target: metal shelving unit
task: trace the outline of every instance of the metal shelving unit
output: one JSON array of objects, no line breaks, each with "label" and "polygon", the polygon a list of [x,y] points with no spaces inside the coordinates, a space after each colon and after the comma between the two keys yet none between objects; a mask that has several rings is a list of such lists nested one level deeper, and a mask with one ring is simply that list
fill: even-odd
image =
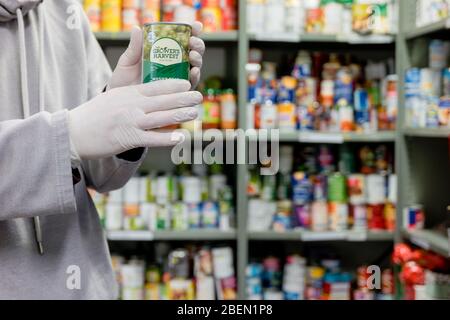
[{"label": "metal shelving unit", "polygon": [[[279,142],[288,142],[311,143],[336,144],[352,143],[388,142],[395,142],[396,138],[396,131],[382,131],[370,133],[342,132],[321,132],[307,131],[303,132],[293,131],[280,131],[279,138]],[[264,139],[267,137],[260,137],[260,139]],[[254,139],[256,137],[250,137]]]},{"label": "metal shelving unit", "polygon": [[298,34],[249,34],[249,41],[275,42],[280,43],[278,42],[296,43],[305,42],[328,43],[357,44],[364,44],[368,45],[373,44],[390,44],[395,42],[395,36],[391,35],[375,35],[369,36],[347,35],[319,34],[310,33]]},{"label": "metal shelving unit", "polygon": [[232,240],[236,240],[236,230],[229,231],[207,230],[189,230],[187,231],[107,231],[106,234],[108,240],[115,241],[187,241],[213,241]]},{"label": "metal shelving unit", "polygon": [[350,231],[334,232],[330,231],[322,232],[315,232],[303,230],[291,230],[282,232],[270,231],[255,232],[249,231],[248,236],[249,240],[262,241],[292,241],[311,242],[334,241],[348,241],[352,242],[375,241],[393,241],[395,233],[387,231]]},{"label": "metal shelving unit", "polygon": [[448,19],[444,19],[440,21],[427,25],[420,27],[413,27],[409,29],[406,29],[405,36],[406,40],[410,40],[421,37],[429,36],[439,32],[448,31],[450,28],[450,18]]},{"label": "metal shelving unit", "polygon": [[445,257],[450,258],[450,243],[448,238],[443,235],[431,230],[413,230],[415,231],[404,230],[403,233],[404,237],[406,238],[414,244],[426,250],[430,250],[439,254]]},{"label": "metal shelving unit", "polygon": [[404,128],[403,131],[404,135],[410,137],[416,137],[437,138],[449,138],[450,136],[450,128],[435,128],[437,129],[431,128]]},{"label": "metal shelving unit", "polygon": [[[396,47],[397,73],[399,77],[399,112],[397,124],[396,158],[397,162],[396,166],[398,177],[398,195],[396,241],[408,240],[412,243],[425,249],[434,251],[447,257],[449,256],[449,238],[430,229],[446,220],[447,207],[450,202],[448,190],[450,190],[450,176],[448,142],[450,135],[450,128],[410,128],[405,120],[406,108],[404,96],[404,77],[406,70],[412,67],[423,67],[427,65],[429,39],[440,38],[448,39],[448,31],[450,27],[450,19],[443,20],[426,26],[415,27],[416,8],[412,0],[400,0],[399,35],[397,36]],[[402,229],[403,208],[418,203],[424,204],[426,229],[410,231]]]},{"label": "metal shelving unit", "polygon": [[[411,180],[413,170],[418,171],[414,161],[409,161],[410,153],[407,141],[419,137],[449,138],[450,130],[413,129],[405,127],[403,77],[405,70],[413,65],[413,58],[418,55],[410,52],[409,42],[428,35],[438,33],[449,28],[449,20],[421,28],[414,28],[408,25],[414,21],[415,12],[410,0],[400,0],[400,30],[398,36],[346,37],[331,35],[305,34],[301,35],[248,35],[246,31],[246,1],[239,1],[238,15],[239,19],[239,31],[201,35],[203,39],[217,47],[222,45],[236,51],[226,57],[229,68],[233,68],[231,75],[236,75],[239,111],[238,118],[241,129],[246,129],[247,117],[245,110],[247,103],[247,81],[245,71],[250,43],[257,46],[259,42],[277,42],[280,46],[311,41],[315,45],[340,44],[351,50],[352,45],[385,45],[391,50],[395,47],[392,56],[396,56],[396,69],[399,76],[399,109],[397,131],[379,132],[365,134],[353,133],[284,132],[280,134],[280,142],[303,143],[322,143],[331,144],[384,142],[395,143],[396,159],[396,170],[398,177],[397,229],[393,232],[355,232],[351,231],[318,233],[297,230],[280,233],[270,231],[262,232],[247,232],[248,202],[246,191],[248,169],[246,165],[236,165],[236,196],[237,226],[235,231],[229,232],[211,231],[159,232],[108,232],[107,237],[112,241],[226,241],[232,241],[236,244],[238,295],[243,300],[246,296],[245,270],[249,260],[249,247],[260,241],[299,241],[303,242],[326,241],[360,242],[371,241],[387,242],[400,241],[405,238],[410,239],[425,239],[432,250],[443,253],[443,240],[434,241],[435,237],[427,231],[417,232],[412,235],[401,230],[402,208],[406,205],[422,200],[416,189],[419,182]],[[101,32],[96,34],[98,40],[104,45],[125,45],[129,38],[129,33],[120,33],[114,34]],[[237,157],[245,155],[246,142],[237,139]],[[434,184],[430,181],[421,181],[428,188]],[[450,187],[440,192],[449,191]]]},{"label": "metal shelving unit", "polygon": [[[204,41],[211,42],[237,42],[238,38],[238,31],[228,31],[224,32],[206,33],[201,35],[201,37]],[[130,32],[96,32],[95,35],[98,41],[103,41],[129,41],[130,37]]]}]

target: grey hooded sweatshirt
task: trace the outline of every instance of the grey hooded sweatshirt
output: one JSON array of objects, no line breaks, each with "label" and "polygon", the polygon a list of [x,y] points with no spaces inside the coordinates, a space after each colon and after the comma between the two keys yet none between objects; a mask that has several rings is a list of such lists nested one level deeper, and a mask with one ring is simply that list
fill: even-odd
[{"label": "grey hooded sweatshirt", "polygon": [[[94,161],[84,161],[78,168],[82,179],[74,182],[67,122],[67,110],[79,106],[102,91],[111,75],[111,70],[96,40],[90,31],[88,22],[76,0],[46,0],[42,2],[33,0],[0,0],[0,242],[0,299],[115,299],[117,292],[108,249],[95,207],[87,191],[87,187],[91,187],[102,193],[122,187],[135,172],[141,160],[131,162],[115,157]],[[44,254],[40,255],[37,249],[33,217],[40,217]]]}]

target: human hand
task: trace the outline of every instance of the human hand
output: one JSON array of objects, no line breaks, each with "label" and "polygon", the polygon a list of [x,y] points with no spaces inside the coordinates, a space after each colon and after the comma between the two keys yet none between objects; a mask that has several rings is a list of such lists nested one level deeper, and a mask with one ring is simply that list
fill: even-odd
[{"label": "human hand", "polygon": [[[120,58],[112,76],[107,86],[107,90],[124,86],[135,85],[142,83],[142,59],[143,37],[143,30],[137,26],[132,29],[129,46]],[[192,35],[189,42],[190,51],[189,56],[190,63],[192,67],[190,71],[190,75],[191,89],[196,88],[200,80],[203,57],[205,50],[205,43],[198,37],[201,33],[203,26],[200,22],[194,22],[192,25]]]}]

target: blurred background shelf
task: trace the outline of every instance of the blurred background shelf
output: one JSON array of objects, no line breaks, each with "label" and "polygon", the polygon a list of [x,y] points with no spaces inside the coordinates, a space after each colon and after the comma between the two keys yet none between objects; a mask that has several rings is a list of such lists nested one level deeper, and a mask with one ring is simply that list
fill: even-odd
[{"label": "blurred background shelf", "polygon": [[425,36],[429,36],[435,33],[448,31],[449,28],[450,30],[450,19],[443,19],[443,20],[427,25],[420,27],[413,28],[408,31],[406,31],[405,35],[406,39],[411,40],[416,38]]},{"label": "blurred background shelf", "polygon": [[291,230],[286,232],[266,231],[258,232],[252,231],[248,233],[249,240],[272,241],[301,241],[305,242],[322,241],[352,241],[356,242],[363,241],[392,241],[394,238],[394,233],[389,231],[350,231],[334,232],[330,231],[322,232],[317,232],[302,230]]},{"label": "blurred background shelf", "polygon": [[155,241],[162,240],[171,241],[169,240],[178,241],[189,240],[194,241],[198,241],[202,240],[209,241],[234,240],[236,239],[236,231],[234,230],[229,231],[211,230],[191,230],[187,231],[118,231],[107,231],[106,234],[109,241]]},{"label": "blurred background shelf", "polygon": [[232,42],[238,40],[238,32],[236,31],[226,31],[224,32],[205,33],[200,36],[200,38],[201,38],[205,41],[213,42],[228,41]]},{"label": "blurred background shelf", "polygon": [[331,34],[309,33],[303,34],[249,34],[249,41],[274,42],[298,43],[305,42],[328,43],[357,44],[392,44],[395,40],[395,36],[391,35],[372,35],[368,36],[352,35],[335,35]]},{"label": "blurred background shelf", "polygon": [[435,231],[431,230],[403,230],[404,236],[408,239],[414,244],[426,250],[430,250],[435,252],[446,257],[450,257],[449,239],[443,235]]},{"label": "blurred background shelf", "polygon": [[[290,142],[313,143],[336,144],[342,144],[348,142],[395,142],[396,136],[396,131],[383,131],[371,133],[362,133],[350,132],[346,133],[332,132],[312,132],[284,131],[280,130],[279,139],[282,142]],[[259,137],[264,140],[266,136]]]},{"label": "blurred background shelf", "polygon": [[[200,36],[204,41],[211,42],[232,42],[238,40],[238,31],[228,31],[224,32],[205,33]],[[98,41],[119,41],[117,42],[128,41],[130,38],[130,32],[95,32],[95,35]]]},{"label": "blurred background shelf", "polygon": [[[432,231],[402,231],[402,209],[411,203],[423,203],[427,213],[426,221],[431,225],[442,222],[443,218],[436,207],[443,207],[442,198],[448,206],[448,170],[443,165],[448,158],[446,139],[429,139],[424,143],[415,143],[415,137],[446,138],[450,137],[450,129],[423,129],[405,128],[404,74],[409,68],[428,65],[428,44],[421,39],[448,38],[449,19],[418,28],[415,27],[416,7],[413,0],[399,0],[400,7],[399,35],[346,36],[308,33],[300,35],[284,34],[249,34],[247,8],[251,2],[239,1],[237,9],[238,17],[238,31],[207,33],[201,36],[207,44],[204,62],[203,78],[218,75],[224,80],[225,86],[234,89],[237,96],[238,128],[245,129],[250,112],[245,112],[248,105],[248,79],[245,71],[248,63],[249,49],[262,50],[265,61],[284,61],[294,57],[298,50],[312,52],[348,54],[362,61],[392,59],[391,72],[398,74],[398,93],[399,105],[397,121],[397,131],[386,131],[362,134],[353,132],[347,133],[280,131],[280,142],[341,145],[347,143],[390,143],[389,147],[395,147],[395,171],[398,177],[397,227],[395,231],[363,232],[317,232],[294,230],[283,232],[266,231],[258,232],[247,231],[248,206],[249,198],[247,194],[248,168],[243,165],[232,166],[229,174],[234,187],[237,230],[223,232],[219,230],[171,231],[123,231],[107,232],[107,238],[116,245],[132,246],[134,241],[139,242],[138,246],[146,246],[145,241],[166,241],[172,245],[186,244],[180,242],[223,241],[235,244],[236,270],[239,299],[247,298],[246,269],[249,262],[260,253],[267,255],[270,246],[274,246],[273,253],[280,254],[289,247],[297,248],[306,243],[305,248],[321,247],[328,253],[338,252],[353,265],[365,263],[390,250],[395,242],[409,239],[415,244],[448,256],[448,239]],[[129,41],[130,32],[97,32],[96,36],[109,58],[111,65],[115,64]],[[147,161],[143,170],[154,170],[169,167],[173,163],[158,152],[159,157],[149,156],[153,162]],[[243,150],[244,144],[236,143],[236,150]],[[202,133],[201,138],[193,139],[206,141]],[[416,151],[410,149],[427,148]]]},{"label": "blurred background shelf", "polygon": [[450,136],[450,128],[405,128],[403,131],[404,135],[411,137],[420,137],[439,138],[449,138]]}]

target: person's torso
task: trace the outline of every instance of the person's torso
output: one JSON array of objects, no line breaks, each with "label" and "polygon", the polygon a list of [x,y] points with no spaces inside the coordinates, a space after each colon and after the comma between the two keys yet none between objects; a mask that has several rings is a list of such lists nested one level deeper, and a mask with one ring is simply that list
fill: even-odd
[{"label": "person's torso", "polygon": [[[86,101],[88,97],[88,66],[85,45],[85,41],[82,30],[69,22],[73,20],[73,13],[69,14],[65,12],[73,1],[45,0],[45,14],[43,62],[43,68],[45,76],[44,88],[45,98],[45,111],[54,112],[63,109],[70,109]],[[0,120],[18,119],[23,117],[21,91],[18,24],[17,20],[0,23],[0,72],[1,76],[0,87]],[[33,9],[24,17],[25,27],[25,43],[27,58],[28,85],[31,114],[39,111],[39,45],[40,47],[37,9]]]},{"label": "person's torso", "polygon": [[[44,255],[40,256],[35,243],[33,224],[31,219],[20,219],[0,221],[0,299],[113,299],[117,294],[107,246],[94,205],[87,192],[84,178],[75,187],[77,206],[77,214],[45,216],[41,217],[44,251]],[[68,6],[75,1],[45,0],[44,64],[45,76],[44,90],[45,94],[45,110],[51,112],[75,107],[85,102],[88,98],[88,67],[83,32],[77,28],[71,29],[67,27],[71,17],[67,12]],[[20,74],[18,29],[16,19],[5,23],[0,23],[0,109],[0,121],[23,118]],[[39,111],[39,48],[38,17],[35,9],[24,18],[28,71],[28,84],[31,115]],[[79,270],[80,288],[77,281]]]}]

